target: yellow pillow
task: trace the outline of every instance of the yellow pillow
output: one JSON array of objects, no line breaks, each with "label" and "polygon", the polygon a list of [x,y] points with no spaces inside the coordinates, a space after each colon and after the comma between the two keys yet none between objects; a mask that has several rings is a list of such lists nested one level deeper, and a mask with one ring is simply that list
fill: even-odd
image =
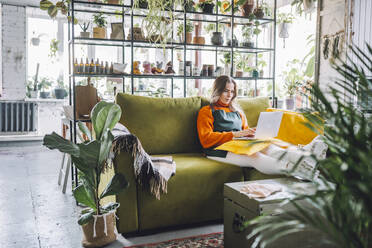
[{"label": "yellow pillow", "polygon": [[217,150],[223,150],[235,153],[236,154],[251,155],[264,149],[272,143],[272,140],[257,141],[251,140],[233,140],[228,142],[227,142],[215,148]]},{"label": "yellow pillow", "polygon": [[[303,114],[297,112],[278,109],[269,108],[265,111],[270,112],[282,111],[284,114],[281,123],[278,135],[276,138],[289,143],[296,145],[300,144],[305,145],[311,142],[318,134],[313,131],[304,124],[310,122],[305,118]],[[322,133],[322,131],[319,132]]]}]

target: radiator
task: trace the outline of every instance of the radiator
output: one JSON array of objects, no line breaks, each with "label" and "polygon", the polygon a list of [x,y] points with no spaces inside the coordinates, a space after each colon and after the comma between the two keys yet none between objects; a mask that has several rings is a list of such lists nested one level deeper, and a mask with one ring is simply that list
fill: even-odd
[{"label": "radiator", "polygon": [[38,114],[37,103],[33,102],[16,101],[5,101],[0,103],[0,133],[20,133],[33,132],[37,131]]}]

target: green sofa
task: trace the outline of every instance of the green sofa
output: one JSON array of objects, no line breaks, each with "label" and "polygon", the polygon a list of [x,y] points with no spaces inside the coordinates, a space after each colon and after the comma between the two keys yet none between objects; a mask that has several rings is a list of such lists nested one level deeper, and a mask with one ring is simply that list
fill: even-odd
[{"label": "green sofa", "polygon": [[[111,174],[117,172],[123,173],[131,185],[122,193],[117,196],[117,200],[121,205],[117,212],[119,218],[117,228],[120,233],[136,233],[146,231],[152,231],[159,228],[216,220],[222,220],[223,212],[223,183],[268,178],[268,175],[264,175],[253,169],[243,170],[239,167],[210,160],[203,156],[197,133],[196,121],[199,109],[210,103],[205,99],[199,97],[179,98],[155,98],[138,96],[126,94],[118,94],[116,100],[122,110],[120,122],[139,138],[145,150],[151,155],[171,155],[176,163],[176,173],[168,182],[168,193],[160,195],[162,200],[158,200],[140,185],[136,183],[133,170],[133,160],[130,154],[123,152],[114,159],[114,168]],[[269,107],[269,98],[239,99],[239,103],[245,112],[250,126],[256,126],[259,113]]]}]

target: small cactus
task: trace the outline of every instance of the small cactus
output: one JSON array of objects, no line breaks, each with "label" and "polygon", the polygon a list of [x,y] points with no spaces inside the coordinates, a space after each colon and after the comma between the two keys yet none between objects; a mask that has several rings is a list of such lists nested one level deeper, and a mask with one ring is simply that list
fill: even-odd
[{"label": "small cactus", "polygon": [[87,32],[88,29],[90,24],[89,22],[85,23],[87,22],[83,22],[83,24],[79,24],[80,28],[84,31],[82,32]]}]

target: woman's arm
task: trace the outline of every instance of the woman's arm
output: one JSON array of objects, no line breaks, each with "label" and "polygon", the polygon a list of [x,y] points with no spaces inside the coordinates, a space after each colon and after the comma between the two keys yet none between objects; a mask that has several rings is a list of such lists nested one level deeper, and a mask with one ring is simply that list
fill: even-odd
[{"label": "woman's arm", "polygon": [[197,126],[198,134],[200,142],[204,149],[205,148],[209,148],[211,147],[220,145],[229,141],[233,139],[233,132],[214,132],[213,129],[214,128],[213,124],[214,120],[210,106],[206,106],[201,109],[200,109],[197,120]]}]

